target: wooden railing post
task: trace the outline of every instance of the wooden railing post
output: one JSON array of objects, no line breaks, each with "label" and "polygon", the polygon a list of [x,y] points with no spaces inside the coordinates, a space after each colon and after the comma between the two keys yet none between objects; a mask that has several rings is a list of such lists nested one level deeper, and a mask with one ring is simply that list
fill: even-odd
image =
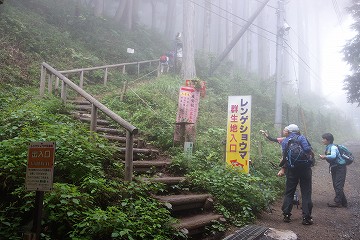
[{"label": "wooden railing post", "polygon": [[126,143],[125,162],[125,181],[132,181],[133,175],[133,147],[134,135],[132,132],[128,131],[126,131]]},{"label": "wooden railing post", "polygon": [[80,78],[79,86],[82,90],[83,89],[83,85],[84,79],[83,81],[84,77],[84,71],[81,71]]},{"label": "wooden railing post", "polygon": [[46,69],[42,64],[41,69],[40,85],[40,96],[44,96],[45,88],[45,86],[46,82],[45,84],[46,73]]},{"label": "wooden railing post", "polygon": [[51,94],[52,92],[52,80],[53,76],[54,75],[50,74],[48,76],[48,93]]},{"label": "wooden railing post", "polygon": [[137,68],[137,74],[139,77],[140,73],[140,63],[138,61]]},{"label": "wooden railing post", "polygon": [[161,63],[159,61],[157,72],[157,77],[161,76],[160,75],[160,73],[161,69],[160,71],[161,67]]},{"label": "wooden railing post", "polygon": [[120,98],[121,103],[123,101],[127,90],[128,84],[128,80],[126,79],[124,83]]},{"label": "wooden railing post", "polygon": [[59,88],[59,79],[56,75],[55,80],[55,90],[58,90]]},{"label": "wooden railing post", "polygon": [[93,103],[92,105],[91,112],[91,116],[90,131],[94,132],[96,131],[97,121],[97,108]]},{"label": "wooden railing post", "polygon": [[61,99],[64,101],[62,102],[66,102],[67,98],[67,84],[63,81],[62,80],[61,95]]},{"label": "wooden railing post", "polygon": [[108,68],[105,68],[104,79],[104,86],[108,85],[107,84],[108,70]]}]

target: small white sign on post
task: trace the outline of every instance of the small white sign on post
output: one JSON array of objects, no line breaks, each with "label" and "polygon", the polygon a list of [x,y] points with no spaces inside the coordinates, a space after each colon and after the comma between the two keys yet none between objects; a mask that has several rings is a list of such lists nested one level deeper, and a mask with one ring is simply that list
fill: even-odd
[{"label": "small white sign on post", "polygon": [[131,48],[127,48],[127,53],[135,54],[134,53],[134,49]]},{"label": "small white sign on post", "polygon": [[28,153],[28,162],[26,172],[26,177],[25,186],[27,191],[51,191],[53,187],[54,158],[55,154],[55,142],[33,142],[29,144]]},{"label": "small white sign on post", "polygon": [[191,156],[193,151],[193,142],[184,142],[184,153],[187,155]]}]

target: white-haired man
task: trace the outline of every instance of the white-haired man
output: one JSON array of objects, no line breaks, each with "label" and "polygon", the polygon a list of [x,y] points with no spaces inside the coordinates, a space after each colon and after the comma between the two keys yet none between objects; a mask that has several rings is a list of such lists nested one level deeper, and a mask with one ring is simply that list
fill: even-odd
[{"label": "white-haired man", "polygon": [[[281,169],[278,174],[279,176],[286,175],[286,186],[282,209],[284,217],[283,222],[290,222],[292,218],[290,218],[293,205],[293,199],[298,183],[300,183],[301,196],[302,200],[302,214],[303,218],[302,223],[304,225],[313,225],[313,220],[311,214],[313,205],[311,196],[312,192],[312,172],[311,168],[314,155],[310,144],[306,137],[300,134],[299,128],[296,124],[291,124],[285,128],[289,133],[281,143],[282,147],[283,160],[280,165]],[[290,157],[290,146],[298,145],[301,150],[304,157],[303,157],[294,163],[289,163]]]}]

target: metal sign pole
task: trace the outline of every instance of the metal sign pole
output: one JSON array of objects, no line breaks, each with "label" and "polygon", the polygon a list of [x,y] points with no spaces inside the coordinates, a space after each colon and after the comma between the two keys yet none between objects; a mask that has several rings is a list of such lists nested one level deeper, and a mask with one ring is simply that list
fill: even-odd
[{"label": "metal sign pole", "polygon": [[35,210],[34,215],[32,232],[36,234],[35,240],[40,240],[41,228],[41,219],[42,215],[43,205],[44,192],[42,191],[36,191],[35,206]]}]

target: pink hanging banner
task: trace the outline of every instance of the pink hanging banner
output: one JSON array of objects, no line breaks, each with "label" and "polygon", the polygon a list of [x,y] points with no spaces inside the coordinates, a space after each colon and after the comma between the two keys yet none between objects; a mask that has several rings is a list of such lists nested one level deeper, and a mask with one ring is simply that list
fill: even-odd
[{"label": "pink hanging banner", "polygon": [[174,136],[174,141],[180,141],[181,135],[181,126],[183,126],[185,130],[184,134],[194,141],[195,135],[195,124],[197,120],[199,104],[200,96],[200,92],[193,87],[184,87],[184,86],[180,88],[178,104],[178,110],[176,118],[176,124]]}]

